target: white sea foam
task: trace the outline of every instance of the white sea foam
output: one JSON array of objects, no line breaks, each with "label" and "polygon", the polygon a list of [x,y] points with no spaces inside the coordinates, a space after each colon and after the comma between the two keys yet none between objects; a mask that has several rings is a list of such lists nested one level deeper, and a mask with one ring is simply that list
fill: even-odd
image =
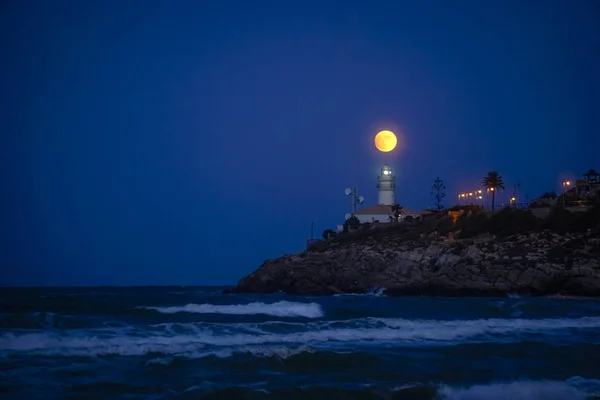
[{"label": "white sea foam", "polygon": [[316,303],[305,303],[285,301],[278,302],[269,304],[260,302],[255,302],[247,304],[225,305],[203,304],[188,304],[183,306],[161,307],[141,307],[139,308],[152,309],[164,314],[183,313],[214,314],[247,315],[260,314],[281,317],[294,317],[317,318],[323,317],[324,313],[320,305]]},{"label": "white sea foam", "polygon": [[594,380],[585,380],[588,386],[584,387],[577,382],[583,378],[573,378],[564,382],[558,381],[521,381],[506,383],[495,383],[484,385],[477,385],[466,388],[453,388],[446,386],[441,387],[439,391],[439,396],[445,400],[479,400],[481,399],[492,400],[582,400],[590,398],[590,386],[594,386],[597,391],[600,381]]},{"label": "white sea foam", "polygon": [[332,295],[335,297],[354,296],[365,296],[384,297],[385,295],[385,288],[372,288],[366,293],[344,293]]},{"label": "white sea foam", "polygon": [[460,343],[479,343],[505,341],[515,342],[556,335],[567,338],[570,329],[600,329],[600,316],[566,319],[490,319],[451,321],[364,318],[344,321],[317,321],[304,323],[276,321],[257,323],[231,323],[227,324],[203,323],[177,323],[156,325],[142,329],[132,327],[58,331],[14,332],[0,335],[0,358],[12,352],[24,352],[51,355],[73,355],[86,356],[107,354],[130,355],[141,355],[153,353],[193,358],[204,357],[208,355],[226,356],[238,352],[253,352],[257,355],[267,348],[296,348],[307,346],[318,350],[351,351],[361,347],[390,343],[394,345],[416,346],[449,345]]}]

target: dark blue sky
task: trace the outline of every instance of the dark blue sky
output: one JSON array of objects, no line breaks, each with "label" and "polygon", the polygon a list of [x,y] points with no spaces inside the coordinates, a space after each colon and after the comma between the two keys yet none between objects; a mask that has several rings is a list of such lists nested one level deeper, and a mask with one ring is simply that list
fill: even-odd
[{"label": "dark blue sky", "polygon": [[[557,187],[562,176],[574,176],[600,166],[600,7],[596,1],[391,1],[333,2],[179,1],[4,1],[0,7],[0,146],[1,155],[0,234],[0,284],[22,285],[232,284],[268,258],[302,249],[314,220],[316,235],[342,221],[349,205],[342,189],[356,184],[370,203],[376,202],[375,176],[382,162],[391,162],[397,170],[397,199],[410,209],[431,206],[430,185],[437,175],[446,180],[449,204],[457,192],[478,186],[485,172],[498,170],[508,185],[519,180],[530,198]],[[372,148],[373,135],[382,127],[405,133],[403,149],[385,157]]]}]

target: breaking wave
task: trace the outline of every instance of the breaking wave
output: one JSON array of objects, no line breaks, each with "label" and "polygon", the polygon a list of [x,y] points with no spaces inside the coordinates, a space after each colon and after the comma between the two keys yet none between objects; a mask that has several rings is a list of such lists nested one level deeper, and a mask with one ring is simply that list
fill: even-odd
[{"label": "breaking wave", "polygon": [[598,301],[531,298],[476,299],[464,298],[392,298],[375,289],[369,294],[350,297],[285,297],[281,295],[223,295],[212,288],[56,288],[7,290],[0,299],[0,397],[14,400],[33,398],[135,398],[162,399],[207,398],[232,399],[295,399],[336,398],[370,400],[412,399],[433,400],[509,399],[513,400],[600,399],[600,374],[597,361],[600,354],[600,305]]},{"label": "breaking wave", "polygon": [[30,352],[47,355],[69,355],[86,356],[107,354],[130,355],[142,355],[150,353],[160,353],[192,358],[199,358],[215,354],[226,348],[228,352],[247,351],[247,346],[307,346],[318,349],[330,349],[336,351],[346,351],[365,346],[388,344],[408,346],[443,346],[464,343],[480,343],[501,342],[510,343],[557,337],[563,342],[568,341],[573,329],[600,329],[600,316],[569,319],[500,319],[454,320],[450,321],[367,318],[339,321],[318,321],[305,323],[277,321],[254,323],[164,323],[142,328],[133,326],[116,328],[30,332],[24,333],[5,333],[0,336],[0,352]]},{"label": "breaking wave", "polygon": [[203,393],[212,395],[217,398],[228,399],[250,398],[263,399],[274,399],[289,398],[300,399],[331,398],[385,400],[412,400],[416,399],[429,400],[576,400],[588,400],[596,397],[600,388],[600,381],[595,379],[586,379],[579,377],[573,377],[564,381],[549,380],[543,381],[518,381],[484,384],[461,387],[442,384],[408,384],[397,387],[388,388],[374,387],[364,383],[346,384],[341,387],[323,386],[314,386],[298,388],[280,388],[272,390],[267,390],[262,382],[226,388],[211,382],[205,382],[187,388],[183,391],[191,395]]},{"label": "breaking wave", "polygon": [[438,398],[446,400],[478,400],[482,399],[491,400],[580,400],[590,399],[600,387],[600,381],[593,379],[584,379],[577,376],[566,381],[520,381],[505,383],[495,383],[484,385],[476,385],[465,388],[454,388],[447,386],[442,386],[438,392]]},{"label": "breaking wave", "polygon": [[160,307],[139,307],[146,309],[154,310],[164,314],[185,313],[212,314],[245,315],[255,315],[259,314],[280,317],[302,317],[314,319],[323,317],[324,313],[320,305],[316,303],[305,303],[285,301],[279,301],[279,302],[268,304],[260,302],[256,302],[247,304],[227,305],[203,304],[189,304],[182,306]]}]

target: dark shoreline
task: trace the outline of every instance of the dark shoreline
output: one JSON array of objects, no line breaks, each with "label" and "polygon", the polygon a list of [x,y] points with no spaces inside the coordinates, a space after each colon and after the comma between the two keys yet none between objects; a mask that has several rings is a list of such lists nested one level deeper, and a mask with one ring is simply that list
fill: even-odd
[{"label": "dark shoreline", "polygon": [[442,236],[437,232],[428,233],[421,225],[406,226],[398,225],[384,230],[352,236],[343,241],[326,242],[312,249],[266,261],[260,267],[224,293],[271,293],[282,292],[292,295],[368,294],[373,288],[381,288],[389,297],[422,296],[447,297],[506,297],[512,295],[538,297],[542,296],[600,298],[600,228],[571,232],[558,232],[550,230],[531,230],[509,235],[480,234],[468,237]]}]

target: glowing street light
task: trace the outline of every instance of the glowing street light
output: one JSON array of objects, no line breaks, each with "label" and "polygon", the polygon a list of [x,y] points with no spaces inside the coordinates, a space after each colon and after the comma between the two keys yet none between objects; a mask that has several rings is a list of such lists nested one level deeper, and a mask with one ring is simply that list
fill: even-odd
[{"label": "glowing street light", "polygon": [[563,195],[562,193],[563,201],[563,206],[565,206],[566,200],[565,201],[566,196],[566,192],[570,189],[567,189],[571,186],[572,182],[568,180],[562,182],[563,190]]},{"label": "glowing street light", "polygon": [[476,189],[474,190],[469,192],[459,193],[457,195],[459,201],[459,203],[461,199],[465,199],[470,197],[475,199],[475,201],[479,200],[483,200],[483,195],[480,195],[484,192],[480,189]]}]

